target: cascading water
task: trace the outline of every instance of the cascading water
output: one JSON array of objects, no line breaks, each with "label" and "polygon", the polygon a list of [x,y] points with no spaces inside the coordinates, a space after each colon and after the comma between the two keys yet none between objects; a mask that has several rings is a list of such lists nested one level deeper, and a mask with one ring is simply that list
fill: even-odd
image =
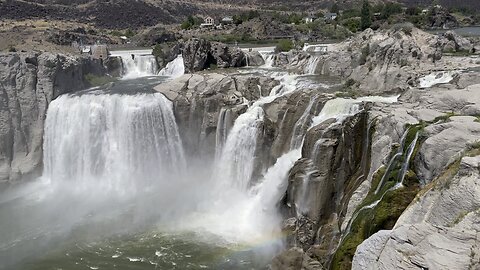
[{"label": "cascading water", "polygon": [[259,106],[252,107],[238,118],[235,122],[229,134],[220,158],[217,171],[218,175],[215,177],[221,177],[227,179],[234,185],[238,186],[240,189],[247,190],[254,170],[254,156],[257,144],[260,128],[262,127],[264,114],[263,109]]},{"label": "cascading water", "polygon": [[124,75],[123,76],[124,79],[130,79],[142,77],[151,76],[157,75],[158,71],[156,59],[152,54],[152,50],[134,50],[130,51],[112,51],[109,56],[116,57],[120,57],[122,61]]},{"label": "cascading water", "polygon": [[218,123],[217,121],[216,140],[216,160],[219,160],[223,149],[223,147],[226,141],[228,136],[228,132],[230,131],[232,123],[231,109],[227,108],[222,108],[219,114]]},{"label": "cascading water", "polygon": [[315,55],[311,55],[304,69],[304,74],[308,74],[311,75],[315,74],[318,64],[319,63],[321,58],[319,56]]},{"label": "cascading water", "polygon": [[264,61],[264,65],[261,67],[268,68],[272,68],[274,64],[274,60],[275,54],[272,52],[268,51],[259,51],[259,52],[262,57]]},{"label": "cascading water", "polygon": [[172,61],[167,64],[158,74],[158,75],[163,76],[167,76],[172,78],[176,78],[181,76],[185,73],[185,69],[182,55],[180,54]]},{"label": "cascading water", "polygon": [[110,187],[121,188],[123,192],[129,192],[139,185],[139,181],[153,180],[179,172],[186,166],[181,142],[172,109],[172,104],[161,94],[116,95],[103,95],[89,94],[77,96],[73,95],[64,95],[53,101],[50,105],[45,126],[44,157],[44,176],[56,181],[70,181],[78,186],[86,182],[91,181],[102,187]]},{"label": "cascading water", "polygon": [[306,109],[295,125],[292,134],[292,138],[290,144],[290,148],[291,150],[299,148],[302,144],[303,138],[305,134],[307,128],[310,124],[311,120],[312,109],[317,102],[319,97],[320,96],[316,95],[310,101]]}]

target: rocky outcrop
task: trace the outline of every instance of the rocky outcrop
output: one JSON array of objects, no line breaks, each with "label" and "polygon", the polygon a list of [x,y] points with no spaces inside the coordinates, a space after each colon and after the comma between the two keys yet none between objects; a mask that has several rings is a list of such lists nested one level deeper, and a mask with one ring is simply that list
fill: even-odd
[{"label": "rocky outcrop", "polygon": [[393,230],[378,232],[359,246],[353,260],[353,269],[391,269],[395,268],[410,269],[480,269],[480,255],[478,251],[480,247],[480,188],[480,156],[462,158],[457,165],[451,167],[421,194],[399,219]]},{"label": "rocky outcrop", "polygon": [[246,66],[245,54],[239,49],[234,49],[224,44],[216,42],[212,43],[204,39],[192,39],[185,42],[182,54],[183,56],[185,68],[186,72],[192,73],[216,66],[222,68]]},{"label": "rocky outcrop", "polygon": [[245,102],[257,100],[262,95],[267,95],[278,82],[270,78],[254,76],[231,75],[227,75],[215,73],[201,75],[195,74],[187,74],[175,80],[157,86],[155,90],[161,92],[174,103],[174,110],[177,121],[185,148],[191,151],[190,155],[196,155],[205,157],[213,157],[215,153],[216,135],[219,116],[222,109],[230,110],[229,127],[237,117],[246,110],[246,106]]},{"label": "rocky outcrop", "polygon": [[375,31],[368,29],[351,39],[341,43],[330,46],[326,54],[315,54],[301,51],[278,54],[275,59],[275,65],[297,70],[304,73],[312,73],[343,78],[346,87],[361,94],[375,94],[388,92],[393,93],[400,93],[413,86],[419,85],[417,79],[427,70],[439,68],[456,68],[442,60],[444,48],[451,46],[457,51],[465,49],[472,50],[468,40],[450,34],[440,37],[426,33],[407,24],[395,26],[388,30]]},{"label": "rocky outcrop", "polygon": [[260,66],[265,64],[265,62],[263,58],[260,53],[256,51],[251,51],[253,52],[249,52],[245,53],[246,61],[246,65],[249,66]]},{"label": "rocky outcrop", "polygon": [[99,61],[83,58],[46,53],[40,54],[0,54],[0,181],[14,181],[40,172],[42,165],[43,126],[46,115],[48,104],[59,95],[89,87],[89,82],[84,78],[87,74],[98,76],[104,75],[104,69]]},{"label": "rocky outcrop", "polygon": [[459,35],[453,31],[449,31],[443,34],[444,39],[443,50],[445,52],[475,52],[474,46],[470,40]]},{"label": "rocky outcrop", "polygon": [[104,61],[104,65],[108,74],[114,77],[121,77],[123,72],[123,66],[122,59],[119,57],[109,57]]},{"label": "rocky outcrop", "polygon": [[446,8],[439,6],[433,6],[435,7],[431,8],[428,14],[427,19],[427,27],[432,28],[446,29],[455,28],[459,26],[459,22],[457,21],[456,17],[449,13],[449,12]]},{"label": "rocky outcrop", "polygon": [[[393,231],[380,231],[369,238],[357,248],[353,264],[353,269],[388,269],[400,267],[407,269],[415,269],[419,267],[434,269],[466,269],[471,260],[467,258],[470,252],[465,251],[478,245],[478,239],[467,232],[461,237],[458,229],[448,227],[446,223],[453,222],[456,210],[442,209],[440,205],[460,206],[473,204],[478,199],[467,197],[472,191],[461,191],[466,195],[462,198],[452,199],[447,203],[440,203],[444,199],[450,200],[449,190],[458,176],[454,176],[460,164],[459,160],[462,156],[469,155],[476,152],[479,126],[476,118],[477,112],[475,108],[480,104],[480,97],[476,92],[480,89],[480,85],[473,85],[463,89],[452,89],[450,85],[424,91],[413,89],[404,94],[401,99],[402,103],[378,110],[372,109],[372,117],[377,119],[377,128],[372,139],[372,167],[370,172],[385,173],[378,164],[388,164],[389,157],[396,147],[395,141],[402,141],[399,137],[406,133],[401,130],[419,131],[420,143],[412,160],[410,171],[407,175],[411,182],[404,188],[394,190],[386,195],[390,198],[397,198],[395,204],[389,206],[389,212],[395,212],[401,201],[405,207],[412,202],[405,212],[399,210],[395,226],[383,228]],[[367,201],[378,177],[373,174],[355,192],[350,201],[347,213],[342,228],[348,228],[348,220],[355,219],[362,201]],[[429,215],[446,218],[448,222],[429,222]],[[450,254],[446,247],[458,247],[459,254]],[[424,190],[419,192],[415,200],[412,196],[420,190],[415,188],[415,181],[421,188],[425,185]],[[383,215],[380,204],[375,209],[375,217]],[[408,132],[405,140],[410,142],[413,132]],[[432,202],[432,194],[436,194],[438,201]],[[453,258],[448,263],[439,257]],[[354,226],[365,226],[358,220]],[[469,183],[470,188],[476,185]],[[410,124],[410,129],[405,128]]]}]

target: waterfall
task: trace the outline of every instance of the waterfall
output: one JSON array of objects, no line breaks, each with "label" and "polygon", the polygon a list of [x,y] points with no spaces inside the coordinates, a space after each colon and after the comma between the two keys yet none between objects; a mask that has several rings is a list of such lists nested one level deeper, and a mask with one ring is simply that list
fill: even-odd
[{"label": "waterfall", "polygon": [[386,170],[381,179],[375,191],[375,195],[376,194],[380,191],[388,177],[390,173],[393,169],[396,164],[397,159],[401,157],[404,153],[404,147],[405,143],[409,130],[408,128],[403,134],[400,140],[400,145],[398,149],[387,165]]},{"label": "waterfall", "polygon": [[219,114],[218,122],[216,132],[216,159],[219,160],[224,145],[227,139],[229,130],[230,130],[232,123],[231,109],[227,108],[222,108]]},{"label": "waterfall", "polygon": [[254,157],[255,151],[257,147],[257,140],[262,127],[264,114],[263,109],[259,106],[253,106],[248,110],[237,118],[229,134],[220,158],[217,171],[219,177],[227,179],[234,185],[241,189],[246,190],[249,186],[254,169],[255,162]]},{"label": "waterfall", "polygon": [[404,179],[409,167],[410,161],[416,146],[418,139],[419,134],[417,131],[414,138],[408,147],[404,162],[402,165],[399,176],[398,182],[400,185],[404,185],[403,184]]},{"label": "waterfall", "polygon": [[86,94],[82,95],[62,95],[49,105],[45,127],[44,154],[44,175],[54,181],[69,181],[80,187],[84,182],[88,184],[94,182],[108,190],[112,188],[118,191],[127,193],[139,186],[141,182],[147,183],[178,172],[185,168],[185,162],[182,145],[173,113],[172,104],[161,94],[119,95]]},{"label": "waterfall", "polygon": [[299,148],[302,144],[303,138],[305,134],[307,128],[310,124],[311,120],[310,114],[311,116],[313,106],[316,104],[319,97],[319,95],[317,95],[312,98],[311,99],[306,109],[303,113],[302,115],[296,123],[293,129],[292,136],[290,144],[290,148],[291,150]]},{"label": "waterfall", "polygon": [[130,79],[148,76],[152,76],[156,75],[158,71],[156,59],[152,54],[152,50],[143,50],[121,51],[112,51],[109,56],[117,56],[121,58],[123,67],[124,79]]},{"label": "waterfall", "polygon": [[315,74],[315,72],[317,68],[318,64],[320,61],[320,57],[315,55],[311,55],[309,58],[307,63],[304,69],[304,74]]},{"label": "waterfall", "polygon": [[274,59],[275,55],[274,52],[268,51],[259,51],[259,52],[262,57],[264,61],[264,65],[261,67],[268,68],[272,68],[274,64]]},{"label": "waterfall", "polygon": [[158,74],[158,75],[163,76],[168,76],[172,78],[176,78],[181,76],[185,73],[185,69],[183,60],[183,56],[180,54],[172,61],[167,64]]},{"label": "waterfall", "polygon": [[399,96],[384,97],[380,96],[366,96],[361,98],[353,99],[337,98],[327,101],[324,106],[319,115],[315,116],[312,121],[310,128],[316,126],[324,121],[329,119],[334,118],[339,122],[343,122],[344,119],[350,116],[357,114],[360,110],[360,103],[365,102],[394,103],[397,102]]}]

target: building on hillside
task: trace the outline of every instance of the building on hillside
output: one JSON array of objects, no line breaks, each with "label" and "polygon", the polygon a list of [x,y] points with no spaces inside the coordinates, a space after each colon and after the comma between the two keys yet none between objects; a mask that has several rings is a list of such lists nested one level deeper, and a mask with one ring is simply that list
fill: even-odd
[{"label": "building on hillside", "polygon": [[200,25],[202,27],[208,28],[206,27],[213,27],[215,25],[215,21],[212,17],[208,16],[207,16],[204,21],[205,22]]},{"label": "building on hillside", "polygon": [[312,23],[316,20],[319,19],[315,16],[310,16],[306,17],[303,19],[306,24]]},{"label": "building on hillside", "polygon": [[225,25],[233,24],[233,17],[229,16],[225,16],[227,17],[222,18],[221,23]]},{"label": "building on hillside", "polygon": [[335,20],[338,16],[337,13],[326,13],[324,16],[325,21],[331,21]]}]

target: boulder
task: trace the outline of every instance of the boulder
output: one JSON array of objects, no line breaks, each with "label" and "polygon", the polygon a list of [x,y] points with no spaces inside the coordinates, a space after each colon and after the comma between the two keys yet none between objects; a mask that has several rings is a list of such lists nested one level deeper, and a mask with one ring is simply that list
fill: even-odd
[{"label": "boulder", "polygon": [[207,68],[211,64],[213,60],[210,52],[211,48],[210,42],[204,39],[191,39],[184,44],[184,48],[182,52],[183,59],[184,61],[185,71],[191,73],[203,70]]},{"label": "boulder", "polygon": [[257,51],[253,51],[245,53],[246,63],[247,66],[260,66],[265,64],[265,62],[263,58],[259,52]]},{"label": "boulder", "polygon": [[183,56],[186,72],[192,73],[206,69],[214,65],[221,68],[238,67],[246,66],[245,54],[239,49],[230,47],[225,44],[217,42],[212,43],[204,39],[192,39],[185,42],[182,54]]},{"label": "boulder", "polygon": [[447,32],[443,34],[443,36],[446,40],[444,47],[444,51],[449,52],[472,52],[474,48],[474,47],[471,41],[459,35],[453,31],[447,31]]},{"label": "boulder", "polygon": [[245,60],[245,56],[242,50],[238,48],[232,48],[225,44],[217,42],[213,42],[211,45],[211,53],[214,59],[216,64],[218,68],[239,67],[246,65]]}]

